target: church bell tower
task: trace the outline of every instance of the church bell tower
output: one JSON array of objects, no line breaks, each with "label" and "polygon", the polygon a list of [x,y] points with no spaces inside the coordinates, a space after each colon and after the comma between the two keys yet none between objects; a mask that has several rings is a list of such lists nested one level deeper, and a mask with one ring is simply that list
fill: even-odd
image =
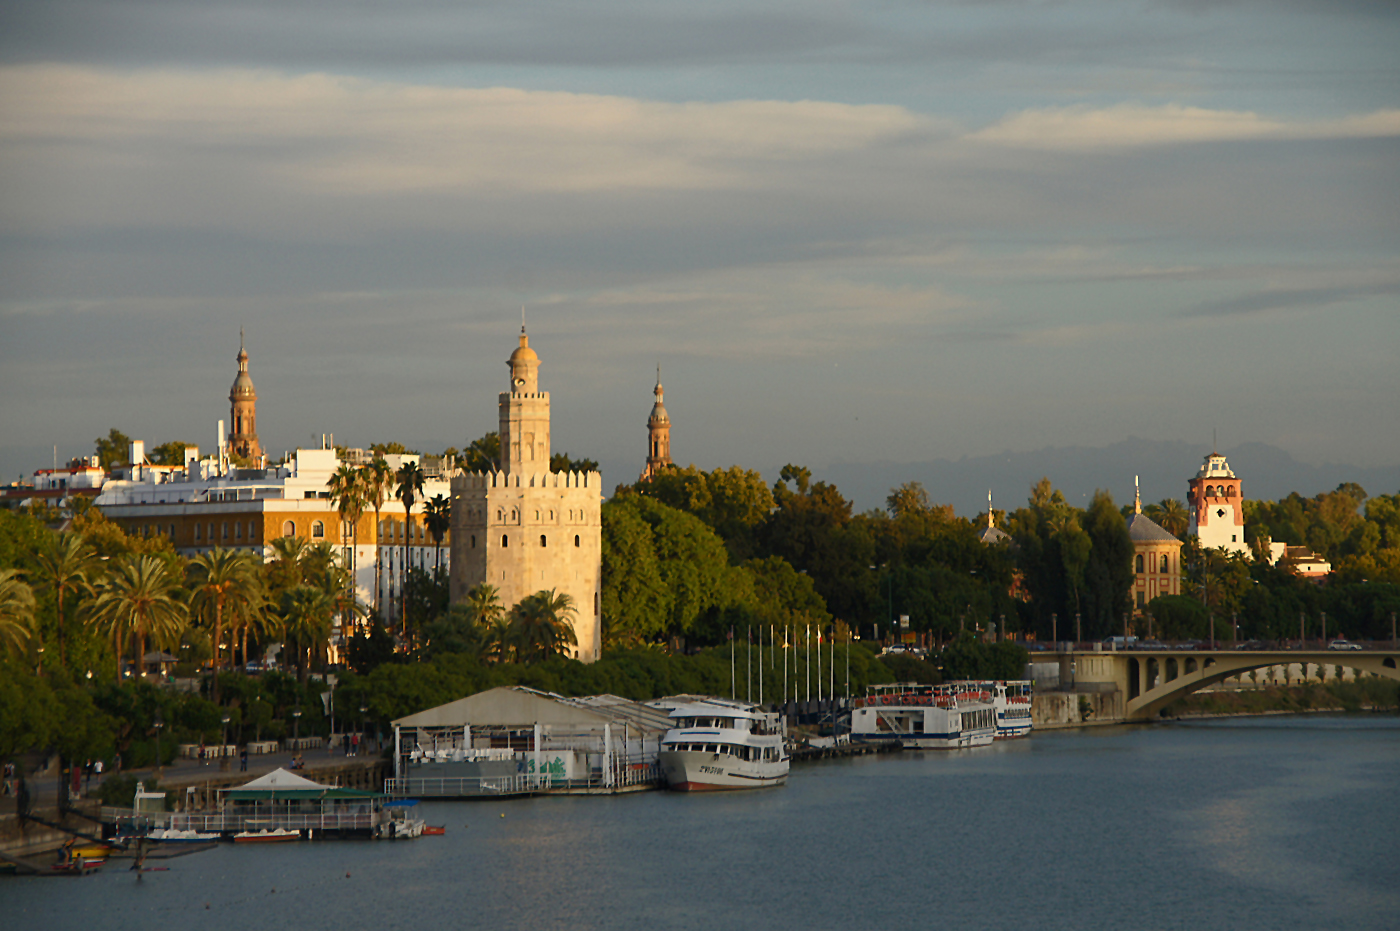
[{"label": "church bell tower", "polygon": [[229,399],[231,403],[229,449],[233,454],[253,460],[261,459],[262,453],[256,430],[256,391],[248,371],[248,355],[243,344],[243,334],[240,330],[240,351],[236,357],[238,372],[230,391]]},{"label": "church bell tower", "polygon": [[661,469],[673,464],[669,448],[671,423],[664,404],[664,390],[660,380],[660,364],[657,366],[657,380],[654,390],[655,403],[648,419],[649,442],[646,464],[640,478],[644,481]]}]

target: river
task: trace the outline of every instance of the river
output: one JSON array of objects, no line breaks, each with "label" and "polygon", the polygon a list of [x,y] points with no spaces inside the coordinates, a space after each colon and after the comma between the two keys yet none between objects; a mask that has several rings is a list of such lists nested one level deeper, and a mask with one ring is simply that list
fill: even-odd
[{"label": "river", "polygon": [[1380,929],[1400,926],[1400,723],[1392,716],[1312,716],[1247,718],[1050,732],[973,751],[909,753],[800,765],[785,787],[752,793],[531,799],[506,802],[424,803],[418,810],[448,834],[405,842],[336,841],[255,847],[231,846],[163,862],[171,868],[136,880],[121,861],[90,877],[0,881],[0,916],[8,929],[292,929],[489,928],[514,929],[798,929],[959,927],[973,929]]}]

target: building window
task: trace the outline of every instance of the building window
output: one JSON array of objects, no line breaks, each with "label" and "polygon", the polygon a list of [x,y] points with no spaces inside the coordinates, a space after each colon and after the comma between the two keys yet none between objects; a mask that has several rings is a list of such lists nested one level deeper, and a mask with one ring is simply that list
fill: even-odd
[{"label": "building window", "polygon": [[311,534],[313,538],[318,539],[324,538],[325,534],[324,525],[322,521],[317,520],[313,522],[311,529]]},{"label": "building window", "polygon": [[470,535],[470,548],[476,548],[476,539],[475,535]]},{"label": "building window", "polygon": [[1136,593],[1136,599],[1137,607],[1140,608],[1144,607],[1145,603],[1145,594],[1140,591]]},{"label": "building window", "polygon": [[1169,557],[1165,553],[1161,558],[1161,564],[1160,573],[1165,574],[1169,572]]},{"label": "building window", "polygon": [[175,538],[176,532],[176,525],[172,523],[168,528],[168,534],[172,542]]},{"label": "building window", "polygon": [[229,539],[229,526],[227,522],[223,522],[220,527],[221,533],[221,539],[225,540]]},{"label": "building window", "polygon": [[194,523],[194,540],[199,542],[202,538],[202,525],[198,523]]},{"label": "building window", "polygon": [[504,522],[504,514],[503,510],[498,508],[496,514],[496,518],[497,522]]},{"label": "building window", "polygon": [[234,527],[234,532],[235,538],[241,540],[243,537],[243,526],[241,522],[235,522]]},{"label": "building window", "polygon": [[540,545],[543,549],[547,546],[546,535],[541,534],[540,537]]},{"label": "building window", "polygon": [[211,521],[208,525],[208,538],[211,542],[216,539],[215,534],[215,524]]},{"label": "building window", "polygon": [[508,548],[508,535],[503,534],[501,540],[501,544],[502,548]]},{"label": "building window", "polygon": [[290,520],[284,522],[282,529],[282,535],[285,537],[291,537],[296,535],[294,522]]},{"label": "building window", "polygon": [[579,535],[575,535],[574,540],[574,546],[578,549],[581,545],[581,541]]},{"label": "building window", "polygon": [[1144,557],[1142,554],[1138,554],[1135,558],[1135,569],[1136,573],[1141,574],[1144,572]]}]

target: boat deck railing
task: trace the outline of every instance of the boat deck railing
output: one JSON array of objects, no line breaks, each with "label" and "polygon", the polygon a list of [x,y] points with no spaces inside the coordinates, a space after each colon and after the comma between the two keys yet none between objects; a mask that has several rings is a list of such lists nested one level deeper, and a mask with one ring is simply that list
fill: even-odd
[{"label": "boat deck railing", "polygon": [[225,834],[266,829],[314,829],[320,831],[371,831],[386,818],[382,812],[282,814],[193,813],[189,812],[135,813],[128,809],[103,808],[101,820],[136,833],[144,833],[155,828]]},{"label": "boat deck railing", "polygon": [[587,792],[613,790],[660,783],[661,775],[659,763],[633,763],[614,767],[609,780],[604,772],[592,772],[587,777],[571,778],[556,774],[520,774],[490,777],[437,777],[413,776],[386,779],[384,793],[395,798],[437,798],[502,797],[549,793]]}]

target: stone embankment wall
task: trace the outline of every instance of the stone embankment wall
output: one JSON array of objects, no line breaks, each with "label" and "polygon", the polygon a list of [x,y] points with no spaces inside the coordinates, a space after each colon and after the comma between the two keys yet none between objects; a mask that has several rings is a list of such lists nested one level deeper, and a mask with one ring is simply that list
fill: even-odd
[{"label": "stone embankment wall", "polygon": [[1125,719],[1124,695],[1120,691],[1083,693],[1069,692],[1038,692],[1033,695],[1032,718],[1034,728],[1043,729],[1122,723]]}]

